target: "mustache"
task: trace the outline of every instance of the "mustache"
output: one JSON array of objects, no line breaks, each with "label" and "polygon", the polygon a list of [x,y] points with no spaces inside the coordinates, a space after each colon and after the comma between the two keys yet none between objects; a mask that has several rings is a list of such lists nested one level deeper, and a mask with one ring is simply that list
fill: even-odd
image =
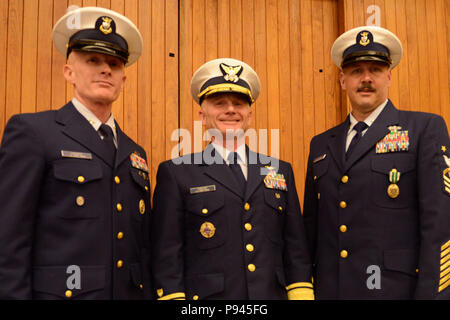
[{"label": "mustache", "polygon": [[368,89],[370,91],[374,92],[375,90],[376,89],[372,87],[371,84],[364,84],[356,90],[358,91],[356,92],[360,92],[360,91]]}]

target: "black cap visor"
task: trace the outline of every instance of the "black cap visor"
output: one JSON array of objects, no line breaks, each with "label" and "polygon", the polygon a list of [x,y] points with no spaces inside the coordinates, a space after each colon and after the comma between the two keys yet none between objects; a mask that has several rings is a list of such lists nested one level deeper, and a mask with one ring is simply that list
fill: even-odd
[{"label": "black cap visor", "polygon": [[387,53],[376,51],[361,51],[359,52],[355,52],[345,56],[341,64],[341,68],[343,68],[348,65],[356,62],[363,61],[376,61],[384,63],[389,66],[393,63],[390,57]]},{"label": "black cap visor", "polygon": [[98,40],[82,39],[78,39],[73,41],[69,44],[67,52],[67,57],[73,49],[74,50],[89,52],[92,52],[104,54],[116,57],[123,61],[125,64],[128,62],[128,58],[129,54],[128,51],[123,49],[118,46],[108,42]]}]

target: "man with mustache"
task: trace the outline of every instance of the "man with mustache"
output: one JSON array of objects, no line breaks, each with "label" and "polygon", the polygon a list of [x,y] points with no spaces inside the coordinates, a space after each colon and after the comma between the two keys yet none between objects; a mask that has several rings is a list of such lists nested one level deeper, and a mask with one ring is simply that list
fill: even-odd
[{"label": "man with mustache", "polygon": [[53,30],[53,40],[56,47],[68,60],[63,70],[65,78],[74,88],[74,98],[61,109],[13,116],[6,126],[0,151],[0,194],[2,206],[0,213],[0,299],[142,299],[150,296],[149,254],[148,250],[150,197],[149,192],[148,168],[145,151],[121,131],[111,111],[113,102],[118,98],[126,78],[124,68],[136,62],[142,51],[142,38],[136,26],[127,18],[113,11],[101,8],[87,7],[69,12],[58,21]]},{"label": "man with mustache", "polygon": [[365,26],[347,31],[335,41],[331,52],[334,62],[341,70],[339,77],[340,84],[350,100],[352,111],[343,123],[313,138],[311,142],[305,189],[304,219],[313,260],[315,293],[317,299],[450,299],[450,164],[448,160],[450,144],[447,128],[443,118],[434,114],[398,110],[388,98],[392,75],[391,71],[400,61],[402,54],[402,44],[394,34],[384,28]]},{"label": "man with mustache", "polygon": [[302,218],[291,164],[276,159],[265,157],[250,150],[245,144],[245,133],[251,124],[253,103],[258,97],[260,89],[260,81],[255,71],[244,62],[233,59],[216,59],[206,63],[197,70],[191,81],[191,92],[194,99],[200,106],[199,117],[211,136],[211,143],[201,152],[187,155],[161,163],[158,169],[156,187],[153,199],[152,226],[152,268],[157,298],[163,300],[186,299],[225,299],[229,300],[282,299],[313,299],[311,277],[311,268]]}]

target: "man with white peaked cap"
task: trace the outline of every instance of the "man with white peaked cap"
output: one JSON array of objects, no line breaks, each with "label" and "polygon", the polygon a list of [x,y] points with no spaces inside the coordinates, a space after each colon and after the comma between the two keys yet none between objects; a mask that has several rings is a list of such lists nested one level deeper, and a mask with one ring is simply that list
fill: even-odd
[{"label": "man with white peaked cap", "polygon": [[253,103],[258,97],[260,90],[260,81],[255,71],[248,64],[235,59],[223,58],[208,61],[194,73],[191,83],[191,92],[194,99],[200,106],[199,115],[201,121],[211,135],[211,143],[201,152],[187,155],[161,163],[158,168],[156,188],[153,199],[152,228],[152,268],[157,298],[163,300],[188,299],[240,299],[313,299],[311,269],[304,228],[292,168],[289,163],[273,158],[262,159],[261,155],[249,149],[244,142],[245,133],[251,124]]},{"label": "man with white peaked cap", "polygon": [[449,299],[450,293],[450,164],[448,160],[450,144],[447,127],[441,116],[428,113],[403,111],[396,109],[388,97],[392,76],[391,70],[399,64],[402,56],[402,46],[400,40],[390,31],[381,27],[363,26],[346,31],[334,43],[331,53],[334,62],[341,71],[339,77],[340,84],[350,100],[352,111],[343,123],[313,138],[311,142],[305,190],[304,219],[314,266],[314,279],[316,299]]},{"label": "man with white peaked cap", "polygon": [[137,28],[129,19],[111,10],[93,7],[86,7],[69,12],[58,21],[53,30],[53,40],[56,48],[68,59],[63,71],[66,80],[74,86],[74,98],[61,109],[30,114],[13,115],[7,124],[0,149],[0,194],[2,198],[2,209],[0,213],[0,299],[141,299],[150,297],[149,240],[149,178],[145,151],[122,132],[111,111],[112,103],[118,98],[126,78],[124,68],[136,62],[142,51],[142,38]]}]

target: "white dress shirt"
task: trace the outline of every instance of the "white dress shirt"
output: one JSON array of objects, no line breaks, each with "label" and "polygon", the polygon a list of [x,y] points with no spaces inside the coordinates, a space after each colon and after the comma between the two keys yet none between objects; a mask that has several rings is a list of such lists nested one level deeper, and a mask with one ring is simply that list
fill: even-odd
[{"label": "white dress shirt", "polygon": [[[76,98],[74,97],[72,100],[72,102],[78,112],[92,125],[94,129],[98,132],[99,129],[102,123],[95,115],[92,111],[91,111],[85,106]],[[116,128],[113,115],[112,112],[108,120],[105,124],[111,127],[114,137],[113,142],[114,140],[114,145],[115,145],[117,149],[117,137]],[[103,136],[99,133],[100,136],[103,140]]]},{"label": "white dress shirt", "polygon": [[[368,129],[373,123],[377,118],[387,104],[388,100],[386,98],[386,101],[381,104],[375,109],[372,112],[364,121],[368,126],[363,132],[362,130],[362,137],[366,133]],[[350,112],[350,124],[349,129],[347,135],[346,146],[345,151],[347,151],[350,144],[353,138],[356,134],[357,132],[353,129],[354,127],[358,122]]]}]

